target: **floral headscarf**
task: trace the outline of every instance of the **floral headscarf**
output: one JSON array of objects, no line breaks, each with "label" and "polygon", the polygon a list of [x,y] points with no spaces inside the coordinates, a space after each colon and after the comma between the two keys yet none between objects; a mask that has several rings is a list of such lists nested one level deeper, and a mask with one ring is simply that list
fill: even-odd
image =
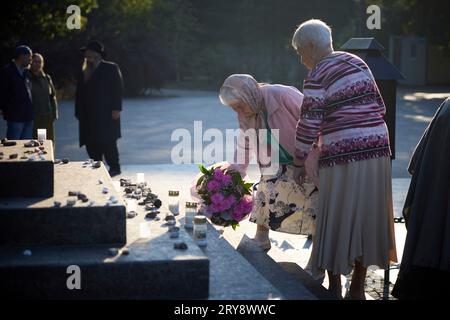
[{"label": "floral headscarf", "polygon": [[254,119],[246,119],[246,123],[249,128],[252,127],[257,129],[265,127],[264,114],[265,109],[264,100],[260,89],[260,85],[251,75],[245,74],[233,74],[226,79],[221,87],[219,97],[222,103],[223,104],[229,106],[234,101],[238,100],[248,104],[255,114]]}]

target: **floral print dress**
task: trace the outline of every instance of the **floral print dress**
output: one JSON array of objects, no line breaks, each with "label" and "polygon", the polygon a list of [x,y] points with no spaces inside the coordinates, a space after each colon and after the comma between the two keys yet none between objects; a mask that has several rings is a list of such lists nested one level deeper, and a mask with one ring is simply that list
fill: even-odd
[{"label": "floral print dress", "polygon": [[279,170],[276,175],[262,176],[260,181],[254,194],[254,208],[250,217],[250,221],[264,226],[269,229],[276,231],[294,234],[314,235],[315,229],[316,210],[318,199],[318,190],[314,184],[310,182],[305,182],[301,186],[296,183],[294,179],[294,167],[290,165],[281,165]]}]

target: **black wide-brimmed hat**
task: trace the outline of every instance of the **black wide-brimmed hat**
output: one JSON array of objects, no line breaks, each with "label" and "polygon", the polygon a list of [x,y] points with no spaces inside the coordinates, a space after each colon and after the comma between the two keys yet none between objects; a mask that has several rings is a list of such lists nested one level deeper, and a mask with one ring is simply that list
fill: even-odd
[{"label": "black wide-brimmed hat", "polygon": [[83,51],[89,50],[94,51],[98,53],[103,57],[107,56],[106,55],[106,53],[104,49],[104,45],[98,41],[97,41],[93,40],[95,41],[91,41],[84,47],[80,48],[80,51],[85,52]]}]

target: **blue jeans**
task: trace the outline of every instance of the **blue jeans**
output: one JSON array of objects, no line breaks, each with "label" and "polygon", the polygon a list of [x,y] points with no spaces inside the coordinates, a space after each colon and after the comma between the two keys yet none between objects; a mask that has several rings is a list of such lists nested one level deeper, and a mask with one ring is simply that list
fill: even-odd
[{"label": "blue jeans", "polygon": [[23,122],[19,122],[7,121],[7,139],[10,140],[25,140],[32,139],[33,135],[33,121]]}]

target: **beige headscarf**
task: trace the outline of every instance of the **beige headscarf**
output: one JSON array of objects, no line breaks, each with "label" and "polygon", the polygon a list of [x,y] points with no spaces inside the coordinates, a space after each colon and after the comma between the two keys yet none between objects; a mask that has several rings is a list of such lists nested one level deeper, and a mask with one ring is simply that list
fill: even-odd
[{"label": "beige headscarf", "polygon": [[219,96],[221,103],[228,106],[235,101],[242,101],[251,107],[255,115],[249,119],[242,119],[248,128],[252,127],[256,129],[265,128],[264,113],[265,109],[264,100],[260,88],[261,85],[250,75],[246,74],[233,74],[226,79],[221,87]]}]

